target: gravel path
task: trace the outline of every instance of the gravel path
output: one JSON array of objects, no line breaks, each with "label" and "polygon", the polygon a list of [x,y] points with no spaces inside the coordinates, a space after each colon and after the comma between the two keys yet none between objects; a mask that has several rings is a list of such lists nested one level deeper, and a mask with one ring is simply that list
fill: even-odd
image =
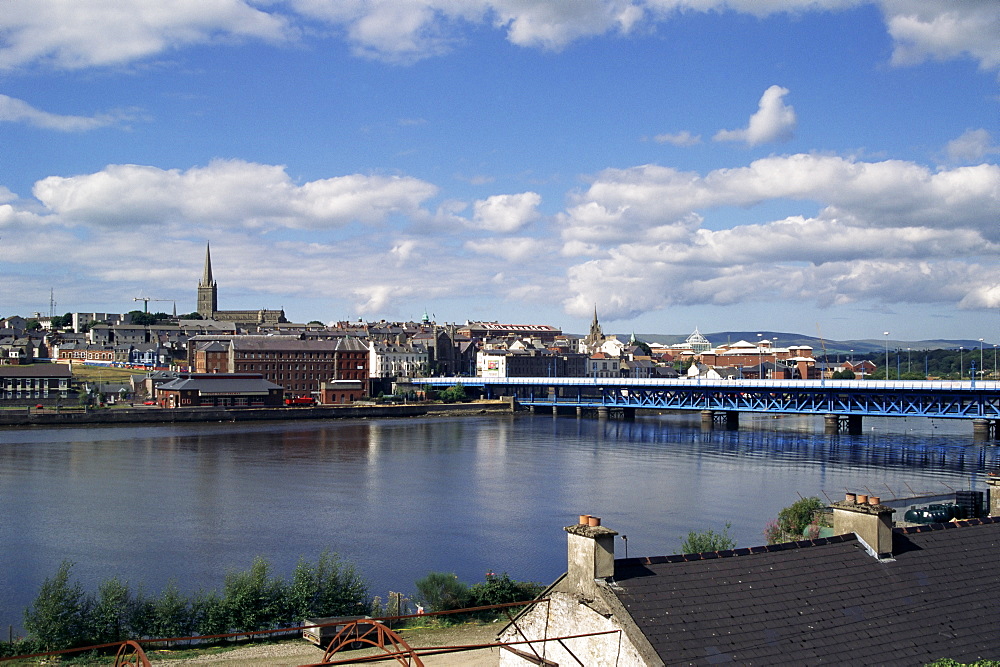
[{"label": "gravel path", "polygon": [[[246,665],[250,666],[289,667],[320,663],[325,651],[304,640],[243,647],[220,653],[174,659],[167,657],[169,652],[149,651],[148,656],[152,665],[167,667],[210,663],[234,667]],[[440,628],[424,628],[402,631],[403,638],[414,647],[472,645],[494,642],[502,623],[481,625],[468,625]],[[429,667],[483,667],[497,665],[499,658],[499,649],[494,648],[420,657],[422,662]],[[340,659],[376,654],[378,649],[363,649],[342,653]],[[399,664],[392,660],[373,664]]]}]

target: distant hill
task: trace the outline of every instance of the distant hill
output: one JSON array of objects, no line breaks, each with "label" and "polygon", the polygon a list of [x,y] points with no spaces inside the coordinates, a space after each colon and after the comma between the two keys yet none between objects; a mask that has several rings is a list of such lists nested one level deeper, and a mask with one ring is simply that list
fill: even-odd
[{"label": "distant hill", "polygon": [[[714,345],[736,342],[742,340],[754,343],[759,339],[777,340],[777,346],[782,347],[797,345],[806,345],[812,347],[815,355],[823,355],[825,346],[826,353],[832,355],[848,355],[853,353],[854,356],[877,354],[884,351],[887,343],[890,350],[903,349],[920,350],[957,349],[962,345],[968,350],[980,348],[980,341],[968,339],[904,341],[890,338],[886,341],[882,339],[836,340],[825,339],[821,341],[820,337],[788,332],[756,331],[730,331],[707,333],[702,334]],[[690,334],[637,334],[637,339],[647,342],[654,342],[668,345],[683,342]],[[627,340],[632,334],[617,334],[620,340]],[[992,349],[992,343],[985,346]]]}]

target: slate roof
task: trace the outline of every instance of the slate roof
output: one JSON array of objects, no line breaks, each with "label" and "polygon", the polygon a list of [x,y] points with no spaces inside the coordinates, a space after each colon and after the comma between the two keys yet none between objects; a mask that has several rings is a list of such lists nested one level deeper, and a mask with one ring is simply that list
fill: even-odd
[{"label": "slate roof", "polygon": [[1000,657],[1000,524],[1000,517],[894,530],[893,560],[880,561],[871,556],[853,534],[814,540],[699,555],[617,560],[613,590],[665,664],[816,665],[920,665],[946,656],[963,662]]},{"label": "slate roof", "polygon": [[72,373],[68,365],[60,364],[38,364],[16,365],[5,365],[0,365],[0,377],[61,378],[72,378]]},{"label": "slate roof", "polygon": [[268,381],[260,377],[252,377],[229,374],[219,374],[217,375],[201,375],[193,377],[179,377],[159,385],[158,390],[190,391],[197,390],[200,395],[213,395],[260,394],[267,395],[271,389],[283,389],[280,385]]}]

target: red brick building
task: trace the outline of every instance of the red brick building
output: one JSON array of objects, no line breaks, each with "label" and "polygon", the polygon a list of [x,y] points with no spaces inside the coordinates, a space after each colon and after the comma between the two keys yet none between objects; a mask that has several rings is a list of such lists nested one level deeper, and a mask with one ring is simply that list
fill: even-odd
[{"label": "red brick building", "polygon": [[369,351],[366,344],[354,337],[304,340],[298,336],[271,336],[248,335],[244,336],[196,336],[189,343],[189,365],[195,373],[259,373],[265,379],[283,387],[286,395],[297,396],[317,396],[324,383],[336,381],[352,381],[361,383],[360,389],[355,391],[355,400],[366,397],[369,375]]}]

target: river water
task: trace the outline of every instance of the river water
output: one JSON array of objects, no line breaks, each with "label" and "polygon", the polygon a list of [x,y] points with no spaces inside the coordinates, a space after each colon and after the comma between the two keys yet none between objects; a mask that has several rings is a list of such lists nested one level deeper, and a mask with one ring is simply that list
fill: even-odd
[{"label": "river water", "polygon": [[[761,544],[764,524],[801,494],[840,499],[846,489],[888,497],[985,487],[981,473],[998,467],[997,447],[973,441],[970,423],[928,419],[866,420],[863,436],[824,435],[821,418],[742,416],[740,431],[703,431],[697,415],[639,416],[634,422],[522,415],[347,421],[0,429],[0,626],[21,627],[23,610],[64,559],[75,563],[72,572],[88,591],[114,575],[157,594],[172,578],[186,591],[220,587],[226,570],[246,569],[256,555],[269,559],[278,575],[288,576],[300,556],[313,560],[326,548],[355,564],[377,595],[416,590],[412,582],[432,571],[452,571],[469,584],[481,581],[487,569],[547,584],[565,569],[565,532],[581,512],[602,516],[605,525],[627,535],[629,556],[674,554],[688,530],[722,529],[728,521],[740,547]],[[625,541],[618,540],[617,555],[624,556]]]}]

